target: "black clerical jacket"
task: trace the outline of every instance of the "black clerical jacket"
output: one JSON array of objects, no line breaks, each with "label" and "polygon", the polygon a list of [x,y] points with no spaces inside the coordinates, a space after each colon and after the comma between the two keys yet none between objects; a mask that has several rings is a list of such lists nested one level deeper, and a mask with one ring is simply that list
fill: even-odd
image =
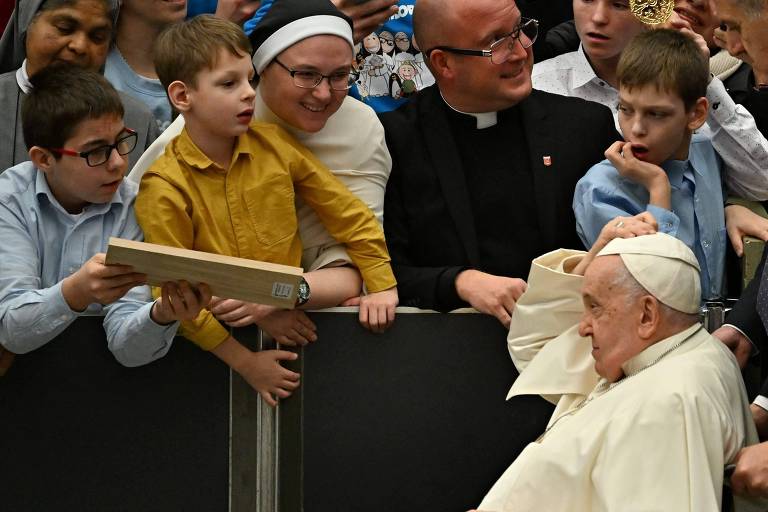
[{"label": "black clerical jacket", "polygon": [[[478,241],[461,159],[447,117],[447,108],[436,86],[422,90],[409,104],[380,116],[386,132],[387,144],[393,159],[393,167],[385,195],[384,228],[398,286],[401,305],[444,311],[467,306],[456,294],[454,281],[460,271],[479,266]],[[535,255],[559,248],[583,248],[576,233],[572,202],[575,185],[591,166],[604,159],[604,152],[619,136],[609,109],[599,104],[533,90],[532,94],[514,108],[520,108],[526,139],[533,190],[508,190],[509,202],[530,193],[536,206],[529,214],[539,227],[538,247],[525,247]],[[527,278],[530,261],[526,261],[511,277]],[[510,139],[509,144],[521,143]]]}]

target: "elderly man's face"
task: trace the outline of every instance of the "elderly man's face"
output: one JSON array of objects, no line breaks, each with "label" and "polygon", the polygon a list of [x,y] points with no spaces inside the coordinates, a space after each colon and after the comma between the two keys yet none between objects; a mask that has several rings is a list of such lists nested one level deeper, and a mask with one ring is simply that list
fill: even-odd
[{"label": "elderly man's face", "polygon": [[595,360],[595,371],[610,382],[614,382],[623,376],[622,364],[643,350],[642,341],[637,334],[635,319],[640,317],[642,313],[637,303],[626,290],[623,283],[616,281],[618,271],[624,265],[618,255],[597,257],[586,270],[582,292],[584,311],[579,327],[579,334],[584,337],[591,337],[592,347],[592,355]]},{"label": "elderly man's face", "polygon": [[[518,40],[511,41],[513,50],[505,62],[494,64],[490,58],[458,55],[450,55],[458,69],[453,94],[462,96],[463,103],[472,105],[475,112],[501,110],[517,104],[529,95],[532,87],[530,74],[533,64],[532,48],[524,49]],[[451,33],[450,46],[478,49],[487,49],[493,43],[514,30],[521,22],[521,14],[513,0],[473,0],[462,5],[461,14],[462,25],[457,27],[446,27],[446,36]]]},{"label": "elderly man's face", "polygon": [[733,31],[740,34],[742,44],[752,60],[755,72],[767,76],[768,72],[768,8],[764,9],[762,16],[756,18],[747,16],[745,12],[738,6],[738,2],[733,0],[716,0],[717,12],[722,21],[728,28],[728,32]]}]

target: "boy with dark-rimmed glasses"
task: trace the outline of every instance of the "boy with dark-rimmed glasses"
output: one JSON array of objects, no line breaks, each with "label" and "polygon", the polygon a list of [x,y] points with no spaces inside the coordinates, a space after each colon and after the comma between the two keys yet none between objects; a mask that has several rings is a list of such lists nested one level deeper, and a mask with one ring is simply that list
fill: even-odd
[{"label": "boy with dark-rimmed glasses", "polygon": [[136,184],[122,180],[127,168],[126,155],[136,147],[137,134],[123,124],[124,111],[118,94],[101,75],[84,69],[54,66],[41,71],[31,78],[34,88],[24,100],[22,111],[24,137],[31,161],[14,166],[0,175],[0,291],[0,367],[7,369],[11,354],[26,353],[51,341],[81,315],[103,315],[109,348],[119,362],[127,366],[142,365],[162,356],[169,350],[180,320],[196,316],[211,297],[205,284],[194,290],[186,283],[165,283],[161,297],[152,303],[145,275],[133,272],[130,266],[104,265],[104,253],[110,236],[141,240],[142,233],[134,217],[133,203],[137,190]]}]

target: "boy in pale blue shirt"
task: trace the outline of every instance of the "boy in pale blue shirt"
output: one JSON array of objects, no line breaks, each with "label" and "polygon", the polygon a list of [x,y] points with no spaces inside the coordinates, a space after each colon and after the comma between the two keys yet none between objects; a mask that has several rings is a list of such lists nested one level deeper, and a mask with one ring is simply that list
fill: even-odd
[{"label": "boy in pale blue shirt", "polygon": [[[612,219],[648,211],[658,221],[658,230],[676,237],[690,247],[698,259],[701,269],[702,299],[718,298],[722,295],[726,241],[721,174],[722,163],[708,139],[693,134],[706,121],[708,107],[706,91],[709,78],[708,63],[693,40],[678,31],[661,29],[648,31],[635,37],[622,54],[617,71],[619,87],[618,120],[626,142],[615,142],[605,153],[607,159],[591,168],[576,186],[573,204],[579,236],[588,248],[595,242],[602,228]],[[618,218],[614,226],[619,235],[624,223]]]},{"label": "boy in pale blue shirt", "polygon": [[103,315],[109,348],[119,362],[127,366],[141,365],[163,356],[169,349],[180,320],[193,319],[210,300],[210,292],[205,284],[193,289],[187,282],[164,283],[162,296],[152,303],[145,275],[133,272],[131,266],[105,265],[104,254],[110,237],[140,240],[144,237],[134,217],[133,205],[138,186],[123,179],[127,166],[126,155],[136,147],[136,133],[123,125],[123,108],[117,93],[101,75],[74,67],[48,67],[32,77],[34,87],[23,103],[22,114],[24,135],[31,161],[22,163],[0,174],[0,338],[0,352],[15,354],[30,352],[52,340],[81,315]]}]

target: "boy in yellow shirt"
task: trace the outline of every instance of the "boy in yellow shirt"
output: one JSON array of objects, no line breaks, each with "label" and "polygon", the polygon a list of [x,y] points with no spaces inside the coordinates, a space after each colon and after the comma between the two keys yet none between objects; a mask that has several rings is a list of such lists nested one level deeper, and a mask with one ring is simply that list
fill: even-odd
[{"label": "boy in yellow shirt", "polygon": [[[294,198],[296,193],[313,208],[331,235],[342,243],[360,271],[369,293],[396,299],[396,285],[382,231],[372,212],[356,198],[309,152],[278,126],[251,121],[255,94],[251,85],[254,75],[248,38],[237,25],[208,16],[201,16],[171,27],[158,38],[155,55],[157,72],[174,107],[184,114],[186,125],[182,133],[167,146],[165,152],[143,176],[136,204],[136,215],[149,242],[290,265],[300,265],[302,246],[298,235]],[[272,394],[285,398],[299,385],[299,375],[281,367],[278,361],[296,358],[294,353],[282,351],[252,352],[239,343],[209,311],[203,311],[195,320],[183,323],[179,333],[216,355],[244,377],[270,405],[276,404]],[[308,300],[307,293],[301,293],[299,302]]]}]

